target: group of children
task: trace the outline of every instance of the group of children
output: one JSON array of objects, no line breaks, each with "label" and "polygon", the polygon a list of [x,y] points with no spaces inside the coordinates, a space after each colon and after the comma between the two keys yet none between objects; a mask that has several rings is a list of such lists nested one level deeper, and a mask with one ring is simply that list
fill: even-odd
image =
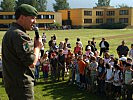
[{"label": "group of children", "polygon": [[[132,100],[133,86],[133,68],[132,70],[133,62],[133,57],[128,57],[128,58],[123,56],[120,58],[115,58],[114,55],[110,55],[108,51],[104,52],[103,57],[98,56],[98,51],[97,53],[96,45],[94,41],[88,41],[88,45],[86,46],[86,50],[84,54],[83,51],[83,47],[82,43],[78,37],[76,44],[72,53],[71,48],[70,50],[71,46],[69,42],[68,43],[68,38],[65,39],[65,42],[61,41],[58,47],[56,44],[56,39],[55,35],[53,36],[49,42],[49,51],[45,52],[41,58],[39,60],[43,74],[44,79],[47,83],[49,73],[50,71],[51,79],[53,82],[62,81],[60,80],[64,81],[65,74],[69,73],[69,77],[68,84],[75,84],[77,85],[79,89],[86,90],[93,93],[97,93],[99,95],[105,95],[110,98],[117,99],[121,97],[121,95],[123,99],[127,98],[127,100]],[[129,51],[133,50],[133,45],[131,45],[131,50]],[[39,72],[38,71],[36,75],[38,79],[38,76]],[[130,55],[133,55],[132,52],[130,52]]]}]

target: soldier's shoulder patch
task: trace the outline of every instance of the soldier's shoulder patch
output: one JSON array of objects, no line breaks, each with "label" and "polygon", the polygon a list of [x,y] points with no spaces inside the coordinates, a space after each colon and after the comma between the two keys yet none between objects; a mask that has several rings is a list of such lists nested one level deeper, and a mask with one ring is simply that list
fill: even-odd
[{"label": "soldier's shoulder patch", "polygon": [[28,52],[33,51],[34,47],[34,43],[31,41],[26,41],[23,43],[23,47],[24,51]]},{"label": "soldier's shoulder patch", "polygon": [[23,47],[24,51],[28,51],[29,47],[29,46],[28,42],[24,42],[23,45]]}]

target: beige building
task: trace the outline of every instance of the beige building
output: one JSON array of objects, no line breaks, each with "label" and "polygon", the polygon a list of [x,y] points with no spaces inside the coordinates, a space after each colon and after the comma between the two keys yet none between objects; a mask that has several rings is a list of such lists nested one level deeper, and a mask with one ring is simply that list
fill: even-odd
[{"label": "beige building", "polygon": [[[37,17],[37,25],[40,29],[44,29],[49,27],[51,25],[49,24],[58,23],[61,25],[62,25],[62,14],[59,12],[39,12],[38,16]],[[14,12],[0,12],[0,30],[7,30],[12,22],[16,21],[15,20]]]},{"label": "beige building", "polygon": [[102,7],[86,8],[78,8],[65,10],[61,10],[57,11],[62,13],[62,19],[64,23],[62,24],[68,24],[70,20],[71,24],[71,25],[76,26],[89,26],[102,24],[107,23],[124,23],[130,26],[132,26],[133,24],[133,8],[116,8],[109,6],[111,7]]}]

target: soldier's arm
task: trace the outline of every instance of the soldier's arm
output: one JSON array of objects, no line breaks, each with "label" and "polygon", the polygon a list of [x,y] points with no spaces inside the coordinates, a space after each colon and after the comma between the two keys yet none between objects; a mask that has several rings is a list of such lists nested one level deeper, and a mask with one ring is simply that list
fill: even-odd
[{"label": "soldier's arm", "polygon": [[34,47],[35,45],[34,49],[34,53],[35,57],[33,62],[34,63],[29,66],[30,68],[34,68],[34,67],[36,64],[39,58],[39,56],[40,48],[41,48],[43,44],[42,43],[42,39],[40,37],[37,41],[35,37],[34,42]]},{"label": "soldier's arm", "polygon": [[39,58],[39,56],[40,48],[34,48],[34,54],[35,56],[33,64],[32,64],[28,67],[33,68],[34,68],[34,67],[36,64]]}]

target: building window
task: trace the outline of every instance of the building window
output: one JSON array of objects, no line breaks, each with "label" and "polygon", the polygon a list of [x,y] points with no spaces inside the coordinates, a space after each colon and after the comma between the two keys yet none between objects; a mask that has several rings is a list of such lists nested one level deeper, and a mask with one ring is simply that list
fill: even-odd
[{"label": "building window", "polygon": [[96,23],[103,23],[103,19],[102,18],[100,19],[96,19]]},{"label": "building window", "polygon": [[41,15],[38,15],[37,18],[40,19],[41,19]]},{"label": "building window", "polygon": [[13,15],[12,18],[15,19],[15,15]]},{"label": "building window", "polygon": [[3,19],[8,19],[8,16],[7,15],[3,15]]},{"label": "building window", "polygon": [[39,15],[41,16],[41,19],[43,19],[43,15]]},{"label": "building window", "polygon": [[119,15],[128,15],[129,11],[128,13],[128,10],[120,10],[119,13]]},{"label": "building window", "polygon": [[0,19],[3,19],[3,15],[0,15]]},{"label": "building window", "polygon": [[39,25],[38,23],[38,27],[44,27],[45,26],[44,23],[40,23]]},{"label": "building window", "polygon": [[15,15],[0,15],[0,19],[15,19]]},{"label": "building window", "polygon": [[46,15],[43,15],[43,19],[46,19]]},{"label": "building window", "polygon": [[8,20],[9,19],[13,19],[13,15],[7,15]]},{"label": "building window", "polygon": [[115,16],[115,11],[107,11],[107,16]]},{"label": "building window", "polygon": [[70,11],[68,11],[68,18],[70,21]]},{"label": "building window", "polygon": [[114,23],[115,22],[114,18],[109,18],[105,21],[108,23]]},{"label": "building window", "polygon": [[46,15],[46,19],[49,19],[49,15]]},{"label": "building window", "polygon": [[96,16],[103,16],[103,11],[96,11]]},{"label": "building window", "polygon": [[84,19],[84,23],[92,23],[92,19]]},{"label": "building window", "polygon": [[51,19],[54,19],[54,15],[51,15]]},{"label": "building window", "polygon": [[84,16],[92,16],[92,11],[84,11]]},{"label": "building window", "polygon": [[119,22],[122,23],[128,23],[128,18],[119,18]]},{"label": "building window", "polygon": [[51,15],[49,15],[49,19],[51,19]]},{"label": "building window", "polygon": [[9,28],[10,25],[8,24],[0,24],[0,28]]}]

